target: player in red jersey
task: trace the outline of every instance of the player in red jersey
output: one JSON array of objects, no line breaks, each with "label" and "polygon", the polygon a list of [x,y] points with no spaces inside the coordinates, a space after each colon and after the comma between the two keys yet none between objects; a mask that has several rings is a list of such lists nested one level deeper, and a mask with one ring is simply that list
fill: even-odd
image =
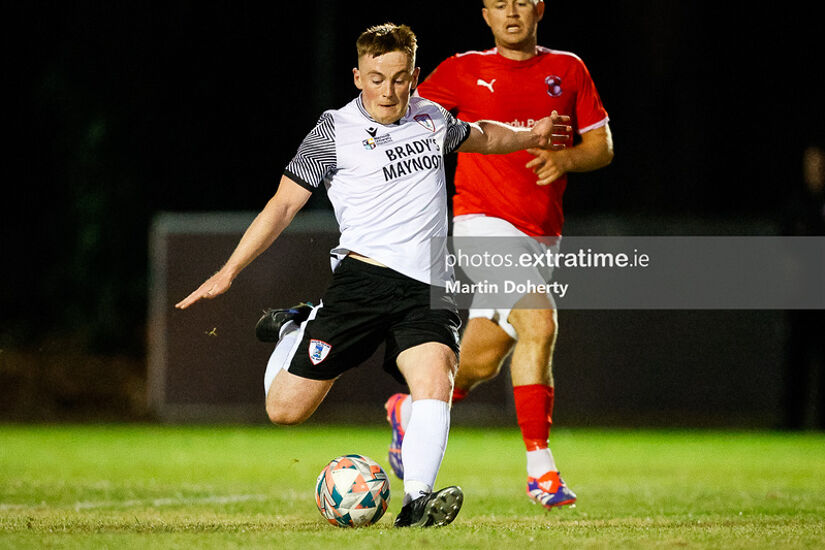
[{"label": "player in red jersey", "polygon": [[[548,49],[537,45],[537,25],[546,12],[543,0],[484,0],[482,16],[494,35],[495,49],[461,53],[444,60],[418,88],[419,95],[435,101],[467,122],[488,118],[528,127],[554,110],[570,119],[571,126],[580,136],[578,143],[557,151],[535,150],[498,156],[459,154],[455,178],[454,215],[454,236],[561,236],[563,222],[562,197],[569,172],[588,172],[605,166],[612,161],[613,150],[607,115],[588,71],[581,59],[572,53]],[[548,306],[542,309],[473,309],[461,342],[460,366],[456,376],[453,402],[461,401],[474,386],[496,376],[507,356],[512,352],[511,371],[517,417],[527,451],[528,496],[548,508],[575,503],[576,496],[561,479],[548,443],[554,399],[554,384],[551,365],[557,330],[557,313],[551,297],[546,297]],[[386,404],[389,420],[394,430],[389,459],[394,471],[403,478],[400,449],[410,397],[396,393]]]}]

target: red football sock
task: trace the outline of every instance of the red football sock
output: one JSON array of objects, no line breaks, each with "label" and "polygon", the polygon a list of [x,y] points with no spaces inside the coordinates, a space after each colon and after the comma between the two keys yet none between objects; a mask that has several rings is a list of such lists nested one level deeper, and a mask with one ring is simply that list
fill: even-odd
[{"label": "red football sock", "polygon": [[552,422],[552,415],[554,399],[554,388],[550,386],[541,384],[514,386],[515,407],[519,425],[527,451],[531,451],[548,448],[549,433]]},{"label": "red football sock", "polygon": [[458,387],[454,387],[452,397],[452,403],[454,404],[466,398],[469,392],[465,390]]}]

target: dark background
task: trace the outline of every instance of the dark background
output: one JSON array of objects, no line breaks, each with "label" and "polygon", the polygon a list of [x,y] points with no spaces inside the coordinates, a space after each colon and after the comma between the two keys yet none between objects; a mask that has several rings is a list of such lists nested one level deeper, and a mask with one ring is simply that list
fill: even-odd
[{"label": "dark background", "polygon": [[[480,2],[390,2],[366,4],[328,0],[302,3],[204,2],[133,3],[117,2],[22,2],[3,5],[4,181],[0,206],[2,245],[0,285],[0,416],[15,418],[120,417],[142,416],[144,409],[148,230],[153,216],[160,211],[257,211],[274,192],[283,167],[323,109],[341,106],[353,97],[354,40],[365,27],[390,20],[411,25],[419,37],[418,64],[427,75],[440,60],[457,51],[491,48],[492,39],[480,16]],[[573,51],[585,60],[611,118],[617,158],[608,169],[572,177],[564,202],[568,219],[604,214],[623,217],[686,216],[695,219],[757,219],[769,226],[779,218],[783,203],[799,183],[801,150],[825,133],[822,26],[811,3],[785,2],[757,8],[753,2],[686,2],[632,0],[620,2],[576,3],[550,2],[538,35],[542,46]],[[309,207],[328,207],[320,196]]]}]

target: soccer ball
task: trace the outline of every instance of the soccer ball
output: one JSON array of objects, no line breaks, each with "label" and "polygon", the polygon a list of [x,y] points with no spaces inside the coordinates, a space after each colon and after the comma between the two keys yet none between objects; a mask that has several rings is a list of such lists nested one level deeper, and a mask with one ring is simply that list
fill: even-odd
[{"label": "soccer ball", "polygon": [[379,464],[367,457],[355,454],[338,457],[329,462],[320,473],[316,483],[316,504],[322,516],[330,523],[339,527],[362,527],[370,525],[378,521],[387,509],[390,498],[390,483],[386,474]]}]

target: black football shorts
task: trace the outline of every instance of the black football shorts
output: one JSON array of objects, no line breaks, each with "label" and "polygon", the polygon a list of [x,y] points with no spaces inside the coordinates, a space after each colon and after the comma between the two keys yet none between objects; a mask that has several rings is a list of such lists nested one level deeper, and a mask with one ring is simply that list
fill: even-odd
[{"label": "black football shorts", "polygon": [[[303,326],[303,334],[288,369],[290,373],[309,379],[326,380],[335,378],[347,370],[360,365],[372,355],[381,343],[387,343],[383,368],[399,381],[405,383],[395,361],[402,351],[424,343],[436,342],[448,345],[458,356],[460,320],[453,297],[440,289],[410,278],[390,269],[347,257],[337,267],[319,306],[311,314]],[[437,308],[431,306],[432,296],[436,296]]]}]

